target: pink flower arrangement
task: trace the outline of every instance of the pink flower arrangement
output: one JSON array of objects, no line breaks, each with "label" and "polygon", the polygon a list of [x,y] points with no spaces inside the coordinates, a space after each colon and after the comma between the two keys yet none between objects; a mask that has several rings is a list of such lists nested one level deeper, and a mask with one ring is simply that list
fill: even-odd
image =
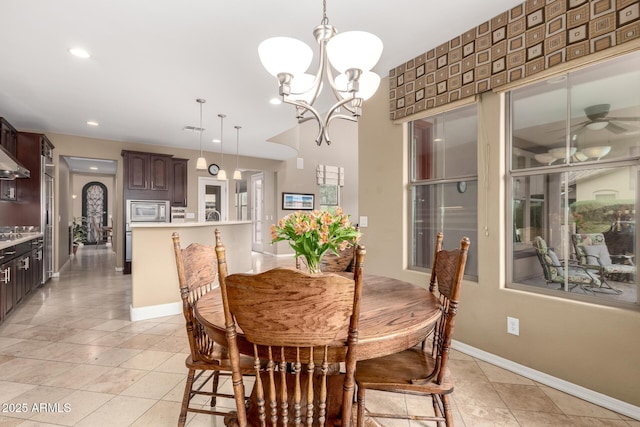
[{"label": "pink flower arrangement", "polygon": [[351,223],[347,214],[343,213],[342,209],[337,207],[335,214],[325,211],[314,210],[309,212],[297,211],[280,219],[278,223],[271,226],[272,243],[287,240],[291,248],[295,251],[295,255],[304,257],[310,272],[315,273],[320,272],[319,267],[321,258],[330,250],[339,255],[339,252],[354,244],[358,241],[360,234]]}]

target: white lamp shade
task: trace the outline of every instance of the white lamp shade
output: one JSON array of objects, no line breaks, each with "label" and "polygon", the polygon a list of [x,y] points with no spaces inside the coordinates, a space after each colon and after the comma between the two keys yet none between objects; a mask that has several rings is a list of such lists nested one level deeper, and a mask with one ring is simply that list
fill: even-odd
[{"label": "white lamp shade", "polygon": [[608,122],[606,121],[595,121],[597,122],[592,122],[586,125],[587,128],[591,130],[601,130],[608,126]]},{"label": "white lamp shade", "polygon": [[227,177],[226,172],[224,169],[220,169],[217,175],[216,176],[217,179],[222,180],[227,180]]},{"label": "white lamp shade", "polygon": [[[362,74],[359,79],[359,89],[356,94],[356,96],[365,100],[369,99],[378,89],[381,79],[376,73],[369,71]],[[351,93],[347,92],[348,79],[346,74],[339,74],[335,80],[335,84],[339,91],[340,95],[344,98],[349,97]]]},{"label": "white lamp shade", "polygon": [[242,178],[242,172],[241,174],[240,170],[236,169],[233,174],[233,179],[236,180],[241,180]]},{"label": "white lamp shade", "polygon": [[266,70],[272,75],[277,77],[279,73],[288,73],[292,75],[296,75],[304,73],[310,65],[313,55],[312,49],[305,43],[296,39],[285,37],[274,37],[265,40],[259,45],[258,50],[259,56],[262,63]]},{"label": "white lamp shade", "polygon": [[[313,99],[314,91],[312,86],[315,76],[306,73],[302,73],[293,77],[291,84],[291,94],[287,97],[293,100],[306,101],[307,103],[311,103]],[[320,91],[322,90],[322,82],[321,84]]]},{"label": "white lamp shade", "polygon": [[207,168],[207,162],[205,158],[204,157],[200,157],[197,159],[196,168],[198,170],[206,170]]},{"label": "white lamp shade", "polygon": [[340,33],[330,39],[327,44],[327,54],[330,62],[335,69],[342,73],[349,69],[358,69],[363,72],[371,70],[378,61],[382,53],[383,47],[382,41],[376,36],[370,33],[362,31],[347,31],[349,32]]}]

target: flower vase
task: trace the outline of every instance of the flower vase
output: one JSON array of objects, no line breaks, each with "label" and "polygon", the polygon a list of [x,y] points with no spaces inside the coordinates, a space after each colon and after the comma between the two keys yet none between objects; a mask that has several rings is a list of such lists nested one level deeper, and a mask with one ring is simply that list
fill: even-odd
[{"label": "flower vase", "polygon": [[320,266],[320,259],[317,258],[313,256],[305,255],[304,255],[307,265],[310,274],[319,274],[321,273]]}]

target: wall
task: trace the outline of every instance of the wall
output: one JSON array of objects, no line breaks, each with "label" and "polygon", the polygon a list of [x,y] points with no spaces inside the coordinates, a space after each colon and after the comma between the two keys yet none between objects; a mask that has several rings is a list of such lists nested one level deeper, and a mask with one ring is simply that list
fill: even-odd
[{"label": "wall", "polygon": [[[298,157],[303,159],[303,169],[297,169],[297,158],[287,159],[277,170],[276,216],[267,222],[269,226],[280,218],[292,212],[288,210],[282,210],[281,200],[283,191],[287,192],[310,193],[315,195],[315,208],[319,208],[319,187],[316,180],[316,166],[321,165],[344,167],[345,171],[345,184],[342,188],[341,206],[345,212],[351,216],[351,222],[358,223],[358,193],[359,187],[358,164],[358,127],[356,123],[343,120],[335,120],[330,124],[331,145],[324,143],[319,147],[315,142],[317,131],[317,124],[313,121],[302,124],[274,138],[273,141],[280,142],[297,148],[299,152]],[[280,254],[289,254],[293,253],[286,242],[280,242],[275,245],[265,244],[265,251]],[[368,142],[361,142],[367,146]]]},{"label": "wall", "polygon": [[[488,168],[479,167],[478,218],[479,238],[470,244],[478,246],[479,282],[464,282],[454,338],[461,342],[528,367],[634,405],[640,406],[640,342],[636,339],[640,324],[640,314],[637,310],[616,308],[519,291],[505,288],[505,233],[511,230],[505,219],[505,152],[501,95],[486,92],[479,100],[479,128],[485,130],[479,133],[479,166],[488,161]],[[407,189],[408,178],[406,125],[389,121],[388,81],[385,77],[375,96],[365,103],[359,125],[359,181],[366,184],[359,188],[359,214],[369,216],[369,227],[364,229],[363,242],[367,248],[366,267],[368,273],[386,275],[426,286],[429,280],[428,274],[407,271],[408,234]],[[520,336],[509,335],[506,331],[506,316],[520,318]],[[488,176],[484,178],[482,170],[488,170]],[[385,209],[378,208],[382,199]]]},{"label": "wall", "polygon": [[606,175],[599,175],[591,179],[580,180],[576,186],[576,200],[595,200],[597,195],[601,192],[614,193],[616,200],[633,200],[636,196],[635,182],[631,179],[629,169],[627,168],[623,168],[612,171]]}]

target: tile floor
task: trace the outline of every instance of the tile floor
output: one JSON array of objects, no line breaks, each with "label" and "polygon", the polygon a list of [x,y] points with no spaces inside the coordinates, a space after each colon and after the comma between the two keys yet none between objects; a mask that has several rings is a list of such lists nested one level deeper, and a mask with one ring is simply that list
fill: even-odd
[{"label": "tile floor", "polygon": [[[0,426],[175,426],[178,418],[186,374],[184,363],[188,348],[182,315],[136,322],[129,322],[130,277],[115,272],[115,255],[107,248],[82,247],[57,278],[35,292],[0,325]],[[455,351],[450,366],[457,382],[453,399],[456,426],[550,426],[640,426],[640,422],[583,401]],[[417,413],[431,406],[411,397],[382,396],[369,392],[367,402],[372,408],[391,407],[395,410]],[[294,265],[291,258],[284,260],[255,254],[254,269],[262,270],[277,265]],[[189,413],[188,426],[224,426],[221,418]],[[407,421],[382,420],[382,425],[411,427]]]}]

